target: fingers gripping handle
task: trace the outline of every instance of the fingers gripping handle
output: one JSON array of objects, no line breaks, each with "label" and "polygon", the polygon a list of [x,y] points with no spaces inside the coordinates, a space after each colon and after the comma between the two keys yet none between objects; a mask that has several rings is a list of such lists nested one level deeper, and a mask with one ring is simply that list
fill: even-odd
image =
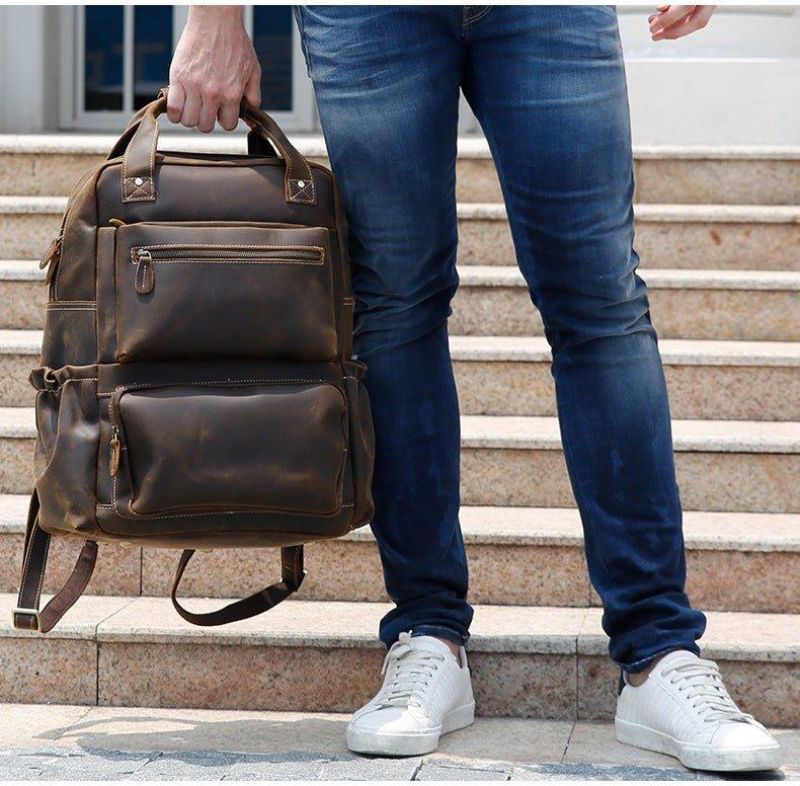
[{"label": "fingers gripping handle", "polygon": [[[166,90],[162,89],[157,99],[146,106],[135,116],[112,152],[121,153],[124,145],[122,169],[122,202],[156,201],[155,161],[159,130],[157,117],[166,111]],[[250,105],[242,98],[239,115],[256,133],[275,146],[285,162],[285,200],[290,203],[316,205],[315,188],[311,170],[306,160],[289,141],[275,121],[261,110]]]}]

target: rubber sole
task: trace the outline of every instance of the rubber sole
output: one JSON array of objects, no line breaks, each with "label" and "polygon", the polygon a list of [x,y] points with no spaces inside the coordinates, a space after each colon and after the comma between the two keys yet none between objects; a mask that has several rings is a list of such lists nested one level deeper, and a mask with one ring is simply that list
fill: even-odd
[{"label": "rubber sole", "polygon": [[446,716],[440,728],[423,733],[387,734],[362,730],[352,723],[347,728],[347,746],[350,751],[363,754],[401,757],[421,755],[435,751],[442,735],[471,725],[474,721],[475,702],[451,710]]},{"label": "rubber sole", "polygon": [[620,719],[615,717],[616,740],[626,744],[675,757],[686,767],[691,769],[722,772],[772,770],[781,766],[781,751],[778,745],[748,749],[725,750],[721,751],[680,741],[664,733],[651,728]]}]

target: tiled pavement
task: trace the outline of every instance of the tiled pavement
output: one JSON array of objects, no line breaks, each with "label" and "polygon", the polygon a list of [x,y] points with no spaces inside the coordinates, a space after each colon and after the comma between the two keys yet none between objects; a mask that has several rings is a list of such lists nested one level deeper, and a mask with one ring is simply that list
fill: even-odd
[{"label": "tiled pavement", "polygon": [[[640,780],[718,780],[724,776],[685,770],[673,759],[621,745],[614,738],[612,724],[604,723],[506,719],[479,719],[474,726],[445,738],[438,754],[407,759],[371,758],[349,755],[344,746],[345,715],[32,705],[0,705],[0,778],[7,780],[278,780],[318,781],[333,780],[497,780]],[[784,749],[785,767],[780,771],[750,774],[735,779],[800,780],[800,731],[776,731]]]}]

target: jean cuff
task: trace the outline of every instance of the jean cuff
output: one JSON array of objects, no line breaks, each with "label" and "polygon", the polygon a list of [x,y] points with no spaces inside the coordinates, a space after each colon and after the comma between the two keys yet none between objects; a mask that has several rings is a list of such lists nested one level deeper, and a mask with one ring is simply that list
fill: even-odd
[{"label": "jean cuff", "polygon": [[429,625],[420,625],[412,628],[412,636],[432,636],[448,640],[461,646],[465,645],[469,638],[469,634],[464,635],[452,629],[443,626]]},{"label": "jean cuff", "polygon": [[643,671],[657,658],[669,652],[679,650],[687,650],[697,655],[700,655],[700,648],[695,644],[690,645],[668,646],[654,653],[636,661],[630,664],[618,664],[622,670],[627,673],[638,673]]}]

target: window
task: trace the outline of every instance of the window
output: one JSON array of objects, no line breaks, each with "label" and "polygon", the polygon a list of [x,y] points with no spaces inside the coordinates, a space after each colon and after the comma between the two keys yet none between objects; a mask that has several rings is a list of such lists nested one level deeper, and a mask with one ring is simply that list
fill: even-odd
[{"label": "window", "polygon": [[[62,67],[60,125],[67,128],[119,130],[133,112],[154,98],[160,87],[167,84],[171,56],[188,14],[187,6],[142,5],[138,6],[74,6],[60,8]],[[262,66],[262,106],[289,130],[310,131],[314,129],[313,93],[307,76],[290,6],[247,6],[245,19]]]}]

